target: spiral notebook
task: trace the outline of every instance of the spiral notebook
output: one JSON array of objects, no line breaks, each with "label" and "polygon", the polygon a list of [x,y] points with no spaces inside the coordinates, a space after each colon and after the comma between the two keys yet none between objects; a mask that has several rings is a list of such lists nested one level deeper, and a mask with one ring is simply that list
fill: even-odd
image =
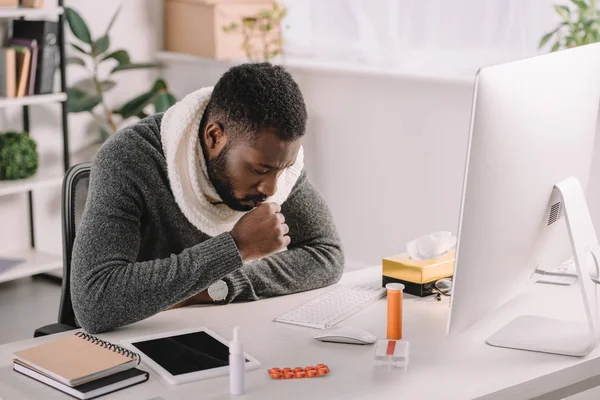
[{"label": "spiral notebook", "polygon": [[140,355],[82,332],[61,337],[53,341],[13,353],[14,363],[20,364],[71,387],[96,380],[137,366],[140,361]]}]

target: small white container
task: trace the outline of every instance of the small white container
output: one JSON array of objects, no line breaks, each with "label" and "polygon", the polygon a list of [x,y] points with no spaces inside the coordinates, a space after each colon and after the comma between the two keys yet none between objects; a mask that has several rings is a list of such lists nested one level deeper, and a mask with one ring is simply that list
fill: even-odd
[{"label": "small white container", "polygon": [[234,395],[240,395],[245,393],[245,359],[242,342],[239,339],[239,327],[233,327],[233,340],[229,342],[229,349],[230,353],[229,357],[230,377],[230,393]]}]

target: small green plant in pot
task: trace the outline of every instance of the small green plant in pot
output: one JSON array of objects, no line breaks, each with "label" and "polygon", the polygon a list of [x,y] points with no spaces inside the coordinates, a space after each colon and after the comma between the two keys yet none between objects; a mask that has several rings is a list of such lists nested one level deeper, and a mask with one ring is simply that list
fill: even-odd
[{"label": "small green plant in pot", "polygon": [[4,133],[0,133],[0,180],[15,180],[28,178],[35,174],[39,165],[39,161],[36,142],[30,138],[28,133],[14,132],[8,132]]},{"label": "small green plant in pot", "polygon": [[[100,133],[103,140],[118,130],[120,122],[131,117],[143,118],[149,115],[145,111],[148,106],[153,106],[153,113],[159,113],[165,111],[177,101],[169,91],[166,82],[162,79],[157,79],[148,90],[136,96],[121,106],[114,108],[109,106],[105,94],[117,86],[114,76],[131,70],[145,70],[158,68],[159,64],[151,63],[135,63],[130,60],[129,53],[123,49],[110,50],[110,40],[109,33],[121,9],[122,3],[112,17],[104,34],[93,40],[87,24],[81,15],[71,8],[65,8],[65,14],[69,28],[79,42],[70,44],[79,54],[68,59],[69,64],[75,64],[88,69],[90,77],[80,80],[68,89],[68,111],[75,113],[89,112],[100,127]],[[112,66],[109,73],[102,75],[100,70]]]},{"label": "small green plant in pot", "polygon": [[597,8],[597,0],[570,0],[570,5],[554,5],[555,10],[562,20],[553,30],[542,37],[539,44],[539,49],[553,41],[551,48],[552,52],[562,49],[575,47],[593,43],[600,41],[600,14]]},{"label": "small green plant in pot", "polygon": [[221,28],[225,33],[241,32],[242,36],[242,40],[241,47],[250,61],[268,61],[273,58],[278,56],[283,55],[283,49],[284,41],[281,34],[281,22],[286,17],[287,11],[285,7],[274,1],[271,9],[262,11],[255,15],[242,17],[240,22],[234,22]]}]

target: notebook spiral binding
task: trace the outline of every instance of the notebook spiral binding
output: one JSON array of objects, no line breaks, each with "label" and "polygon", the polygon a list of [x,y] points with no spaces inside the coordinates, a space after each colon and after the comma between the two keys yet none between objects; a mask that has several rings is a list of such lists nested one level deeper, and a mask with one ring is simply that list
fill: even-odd
[{"label": "notebook spiral binding", "polygon": [[139,354],[119,346],[106,341],[101,340],[95,336],[83,332],[79,332],[75,334],[75,335],[84,339],[94,344],[96,344],[125,356],[131,358],[136,361],[136,365],[139,365],[141,361],[141,358]]}]

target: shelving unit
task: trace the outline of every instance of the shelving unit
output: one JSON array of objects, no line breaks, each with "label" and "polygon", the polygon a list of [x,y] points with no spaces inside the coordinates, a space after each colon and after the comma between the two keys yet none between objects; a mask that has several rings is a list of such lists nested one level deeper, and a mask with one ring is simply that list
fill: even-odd
[{"label": "shelving unit", "polygon": [[71,155],[69,151],[68,134],[66,82],[65,32],[63,0],[58,0],[58,7],[36,9],[20,8],[13,9],[5,8],[0,8],[0,19],[8,20],[21,19],[35,20],[48,19],[58,19],[57,43],[59,56],[60,88],[60,93],[35,95],[18,98],[0,98],[0,108],[22,107],[22,127],[24,132],[30,132],[29,107],[43,104],[60,103],[61,107],[62,139],[63,156],[61,165],[40,165],[37,173],[31,178],[15,181],[0,181],[0,196],[12,195],[20,193],[28,193],[30,240],[28,248],[18,251],[0,252],[0,258],[25,260],[0,274],[0,282],[2,282],[57,270],[62,266],[62,257],[48,254],[36,250],[35,243],[35,232],[33,202],[34,190],[51,186],[61,186],[65,171],[69,168]]}]

